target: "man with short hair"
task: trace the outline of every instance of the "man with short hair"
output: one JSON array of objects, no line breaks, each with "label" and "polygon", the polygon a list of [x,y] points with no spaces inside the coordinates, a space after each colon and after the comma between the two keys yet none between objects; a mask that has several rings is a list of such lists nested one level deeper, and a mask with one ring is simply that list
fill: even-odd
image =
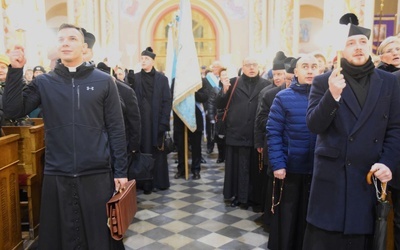
[{"label": "man with short hair", "polygon": [[[302,249],[303,238],[306,225],[306,216],[310,186],[313,168],[313,155],[315,144],[316,135],[310,132],[308,128],[305,119],[308,105],[308,98],[310,86],[314,77],[319,74],[318,63],[317,59],[311,55],[305,55],[298,59],[294,72],[295,76],[291,84],[288,88],[277,93],[270,110],[266,127],[268,146],[268,156],[273,174],[275,189],[272,196],[278,197],[271,206],[273,210],[268,246],[271,250],[280,249]],[[283,190],[278,190],[282,184]]]},{"label": "man with short hair", "polygon": [[[117,88],[111,76],[94,69],[94,65],[85,63],[83,59],[83,52],[86,47],[81,29],[71,24],[64,24],[59,27],[57,49],[60,60],[52,72],[37,76],[28,86],[23,83],[23,68],[26,62],[23,46],[16,46],[10,53],[11,68],[9,70],[3,98],[4,111],[10,118],[17,118],[25,115],[41,105],[44,115],[46,150],[40,215],[39,250],[67,249],[113,249],[113,243],[107,223],[106,204],[115,190],[123,189],[127,182],[127,168],[125,130]],[[115,159],[113,168],[110,163],[111,156]]]},{"label": "man with short hair", "polygon": [[96,39],[94,35],[86,30],[87,29],[82,28],[82,31],[84,35],[84,40],[87,45],[86,49],[84,50],[83,55],[84,61],[91,62],[93,58],[93,47],[96,41]]},{"label": "man with short hair", "polygon": [[219,91],[221,87],[219,83],[220,77],[220,71],[223,67],[222,63],[217,60],[212,63],[211,68],[211,72],[208,72],[203,79],[202,77],[203,85],[209,87],[209,98],[205,104],[206,116],[206,122],[207,144],[207,153],[210,154],[213,152],[215,143],[217,142],[218,150],[218,154],[217,163],[221,163],[225,161],[225,157],[224,150],[225,152],[224,143],[224,138],[216,138],[214,134],[215,126],[215,117],[217,111],[215,105],[215,98]]},{"label": "man with short hair", "polygon": [[[351,249],[370,249],[372,245],[372,235],[374,231],[375,207],[377,200],[374,185],[368,185],[365,178],[369,172],[373,172],[374,176],[382,182],[389,182],[392,178],[392,171],[400,164],[400,91],[396,78],[392,74],[376,69],[371,59],[369,42],[370,30],[350,23],[346,42],[342,51],[341,67],[322,75],[315,77],[311,88],[309,104],[307,115],[307,123],[310,131],[317,134],[317,140],[314,157],[314,169],[307,218],[308,223],[304,240],[303,249],[311,250],[328,249],[346,249],[351,245]],[[354,13],[349,19],[354,20]]]}]

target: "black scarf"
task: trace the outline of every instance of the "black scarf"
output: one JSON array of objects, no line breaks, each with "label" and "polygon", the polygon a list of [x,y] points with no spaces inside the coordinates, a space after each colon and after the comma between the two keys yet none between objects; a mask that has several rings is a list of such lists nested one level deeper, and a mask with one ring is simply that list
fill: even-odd
[{"label": "black scarf", "polygon": [[141,73],[142,91],[142,95],[143,99],[146,99],[150,104],[151,102],[154,89],[154,83],[155,71],[156,73],[154,66],[150,72],[145,72],[142,68]]},{"label": "black scarf", "polygon": [[248,95],[251,96],[260,78],[259,75],[257,75],[254,77],[250,77],[244,74],[240,77],[242,77],[244,85],[245,85],[247,92]]},{"label": "black scarf", "polygon": [[385,62],[380,62],[378,66],[376,67],[378,68],[388,72],[392,72],[390,73],[400,70],[400,68],[398,68],[395,66],[391,64],[383,63]]},{"label": "black scarf", "polygon": [[375,67],[370,56],[368,60],[364,65],[360,66],[355,66],[349,63],[346,59],[342,58],[341,61],[342,73],[346,81],[350,86],[354,93],[359,103],[361,108],[364,106],[367,97],[368,91],[370,84],[369,77],[374,71]]}]

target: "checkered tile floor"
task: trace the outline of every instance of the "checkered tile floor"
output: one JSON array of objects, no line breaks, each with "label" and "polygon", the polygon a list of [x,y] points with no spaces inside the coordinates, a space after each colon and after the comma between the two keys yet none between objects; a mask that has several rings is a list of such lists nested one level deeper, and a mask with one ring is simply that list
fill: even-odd
[{"label": "checkered tile floor", "polygon": [[[222,193],[224,178],[224,163],[216,164],[217,153],[207,154],[203,151],[203,157],[208,162],[202,165],[200,180],[193,180],[189,174],[189,180],[179,179],[174,179],[177,164],[175,163],[176,153],[171,153],[168,158],[171,187],[167,190],[154,192],[149,195],[144,195],[142,190],[138,190],[138,211],[123,240],[126,250],[140,249],[145,250],[162,250],[177,249],[181,250],[236,249],[244,250],[251,249],[267,249],[268,235],[264,230],[260,222],[262,214],[253,212],[251,207],[247,210],[230,207],[230,202],[225,203]],[[24,249],[37,250],[37,242],[24,241]]]},{"label": "checkered tile floor", "polygon": [[224,201],[222,193],[224,177],[224,163],[215,164],[217,155],[215,152],[209,155],[203,152],[203,157],[208,162],[202,165],[201,180],[193,180],[189,174],[189,180],[172,178],[176,172],[175,153],[169,155],[169,169],[171,185],[170,190],[158,191],[146,196],[138,189],[138,211],[124,238],[124,243],[127,250],[138,249],[144,249],[148,250],[155,249],[174,249],[189,250],[200,249],[204,250],[211,249],[267,249],[268,235],[263,229],[260,222],[261,213],[254,213],[250,208],[246,210],[231,207]]}]

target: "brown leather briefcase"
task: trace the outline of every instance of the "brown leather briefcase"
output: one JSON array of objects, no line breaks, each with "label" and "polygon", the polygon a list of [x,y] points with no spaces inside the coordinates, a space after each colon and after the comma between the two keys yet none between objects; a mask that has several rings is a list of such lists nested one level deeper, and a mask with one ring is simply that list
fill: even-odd
[{"label": "brown leather briefcase", "polygon": [[107,224],[110,229],[111,235],[115,240],[121,240],[132,221],[135,215],[137,210],[136,189],[136,180],[132,180],[126,183],[125,188],[117,193],[108,201],[106,205],[108,221]]}]

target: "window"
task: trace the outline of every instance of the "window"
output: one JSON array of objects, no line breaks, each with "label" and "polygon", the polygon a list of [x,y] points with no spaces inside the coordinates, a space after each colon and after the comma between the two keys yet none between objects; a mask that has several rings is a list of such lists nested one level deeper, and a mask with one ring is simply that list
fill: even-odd
[{"label": "window", "polygon": [[[193,33],[195,41],[200,66],[203,65],[209,66],[216,58],[216,39],[214,27],[209,19],[199,11],[192,9],[192,19]],[[168,27],[169,23],[173,21],[178,11],[173,10],[163,16],[157,24],[156,29],[153,40],[153,51],[157,54],[155,67],[160,71],[165,71],[165,66],[167,45],[168,35]]]}]

